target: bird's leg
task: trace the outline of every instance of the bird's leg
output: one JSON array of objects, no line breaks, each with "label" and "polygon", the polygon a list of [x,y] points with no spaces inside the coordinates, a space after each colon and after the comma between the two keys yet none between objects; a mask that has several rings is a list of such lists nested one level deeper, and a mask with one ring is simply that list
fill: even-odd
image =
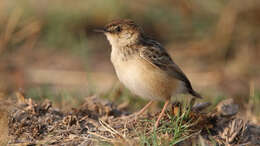
[{"label": "bird's leg", "polygon": [[159,116],[155,124],[155,128],[157,128],[159,124],[160,120],[163,116],[165,112],[165,110],[166,110],[170,100],[166,100],[166,101],[160,114],[159,115]]},{"label": "bird's leg", "polygon": [[128,120],[132,121],[133,120],[135,121],[139,118],[137,117],[144,113],[153,102],[154,101],[148,101],[150,102],[146,104],[141,110],[126,117]]},{"label": "bird's leg", "polygon": [[154,101],[148,101],[150,102],[146,104],[141,110],[136,113],[135,114],[135,120],[136,120],[138,116],[144,113],[153,102]]}]

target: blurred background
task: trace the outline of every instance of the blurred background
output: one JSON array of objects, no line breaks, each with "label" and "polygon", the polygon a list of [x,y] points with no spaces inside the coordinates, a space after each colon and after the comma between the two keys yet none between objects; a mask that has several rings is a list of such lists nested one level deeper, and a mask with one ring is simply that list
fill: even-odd
[{"label": "blurred background", "polygon": [[[162,43],[169,52],[175,61],[184,71],[191,81],[195,89],[201,93],[209,101],[215,103],[224,98],[233,98],[245,111],[249,111],[255,121],[259,121],[260,107],[256,106],[260,104],[260,4],[260,0],[217,0],[213,1],[203,0],[198,1],[186,0],[167,0],[163,1],[151,0],[128,1],[114,0],[79,0],[75,1],[69,0],[29,0],[25,1],[15,0],[0,0],[0,98],[11,97],[18,91],[24,92],[27,96],[39,100],[48,98],[61,107],[77,105],[86,97],[92,95],[99,95],[112,100],[127,101],[126,103],[134,102],[140,98],[125,98],[133,95],[119,84],[110,61],[110,46],[104,35],[95,33],[93,29],[102,27],[111,20],[122,18],[130,18],[140,24],[148,35]],[[145,101],[140,101],[142,106]],[[136,105],[139,109],[140,105]]]}]

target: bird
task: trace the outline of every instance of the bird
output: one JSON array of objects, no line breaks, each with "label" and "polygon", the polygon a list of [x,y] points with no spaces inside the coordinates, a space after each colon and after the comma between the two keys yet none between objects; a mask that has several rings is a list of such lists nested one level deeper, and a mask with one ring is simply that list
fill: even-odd
[{"label": "bird", "polygon": [[166,50],[160,43],[152,39],[145,34],[142,28],[131,19],[118,19],[110,22],[101,29],[97,29],[94,31],[104,33],[109,42],[111,46],[111,52],[110,59],[114,67],[117,76],[121,83],[127,88],[134,94],[140,97],[151,100],[138,112],[134,114],[138,116],[148,109],[148,108],[153,102],[157,100],[165,102],[163,107],[158,117],[154,126],[157,128],[161,119],[165,112],[172,96],[175,96],[181,93],[186,93],[190,94],[196,98],[202,98],[202,96],[193,89],[191,83],[179,66],[175,63]]}]

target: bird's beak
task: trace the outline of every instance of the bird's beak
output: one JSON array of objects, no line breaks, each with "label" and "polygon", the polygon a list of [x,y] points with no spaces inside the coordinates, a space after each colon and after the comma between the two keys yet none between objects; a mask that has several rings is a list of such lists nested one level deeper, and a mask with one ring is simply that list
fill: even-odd
[{"label": "bird's beak", "polygon": [[109,32],[104,29],[95,29],[92,31],[100,33],[104,33]]}]

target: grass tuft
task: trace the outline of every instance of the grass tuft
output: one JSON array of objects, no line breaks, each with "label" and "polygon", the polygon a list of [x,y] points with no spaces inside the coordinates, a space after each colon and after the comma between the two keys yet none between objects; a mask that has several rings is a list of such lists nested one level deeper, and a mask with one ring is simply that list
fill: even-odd
[{"label": "grass tuft", "polygon": [[[195,131],[191,130],[191,128],[194,124],[195,122],[194,120],[190,118],[190,114],[191,110],[189,105],[188,104],[184,104],[183,108],[179,107],[176,108],[180,108],[178,114],[176,115],[173,114],[168,112],[165,116],[161,121],[161,126],[160,126],[156,129],[153,130],[149,133],[145,133],[145,132],[140,135],[140,144],[143,145],[174,145],[183,141],[191,137],[192,135]],[[150,122],[153,126],[155,122],[154,120],[153,120],[146,120],[146,122]],[[151,128],[151,126],[144,127],[146,127],[144,131],[149,131],[149,128]]]}]

